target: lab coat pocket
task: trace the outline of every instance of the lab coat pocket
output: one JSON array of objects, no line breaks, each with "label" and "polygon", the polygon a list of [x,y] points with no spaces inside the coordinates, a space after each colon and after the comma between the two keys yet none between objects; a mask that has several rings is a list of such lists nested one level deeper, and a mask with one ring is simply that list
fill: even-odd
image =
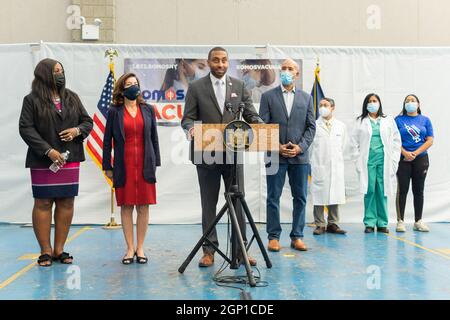
[{"label": "lab coat pocket", "polygon": [[316,166],[312,167],[312,169],[311,174],[313,182],[313,183],[317,185],[320,185],[324,183],[326,167],[324,166]]}]

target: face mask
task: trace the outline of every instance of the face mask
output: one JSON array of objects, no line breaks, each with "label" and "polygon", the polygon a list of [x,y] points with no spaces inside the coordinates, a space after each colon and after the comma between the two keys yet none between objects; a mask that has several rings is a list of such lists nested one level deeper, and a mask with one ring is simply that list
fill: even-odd
[{"label": "face mask", "polygon": [[141,92],[139,86],[136,84],[125,89],[123,93],[123,94],[127,99],[132,101],[136,100],[139,96]]},{"label": "face mask", "polygon": [[283,85],[288,85],[292,84],[294,80],[294,76],[288,71],[282,71],[280,74],[280,79]]},{"label": "face mask", "polygon": [[326,118],[331,114],[331,110],[329,108],[325,107],[320,107],[319,109],[319,113],[321,117]]},{"label": "face mask", "polygon": [[418,103],[416,102],[410,102],[405,104],[405,110],[409,113],[413,113],[417,111],[418,107]]},{"label": "face mask", "polygon": [[379,110],[379,106],[380,106],[378,102],[374,103],[369,103],[367,106],[367,110],[371,113],[375,113]]},{"label": "face mask", "polygon": [[54,78],[55,84],[57,89],[60,90],[64,87],[65,83],[65,75],[61,73],[56,73],[58,74],[54,74]]},{"label": "face mask", "polygon": [[259,82],[255,80],[255,79],[251,77],[249,73],[247,73],[243,76],[242,80],[244,81],[245,87],[249,90],[251,90],[259,85]]}]

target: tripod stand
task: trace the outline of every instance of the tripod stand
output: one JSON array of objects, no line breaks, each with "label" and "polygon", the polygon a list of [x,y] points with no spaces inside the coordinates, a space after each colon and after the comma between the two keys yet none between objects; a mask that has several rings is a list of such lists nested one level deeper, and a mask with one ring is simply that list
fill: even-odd
[{"label": "tripod stand", "polygon": [[[255,238],[266,263],[267,268],[271,268],[272,265],[251,214],[245,199],[244,192],[239,187],[239,167],[237,163],[239,150],[233,149],[233,185],[224,193],[226,202],[214,220],[197,243],[194,248],[183,263],[178,270],[182,274],[188,265],[205,242],[212,246],[221,257],[230,264],[230,269],[237,269],[242,262],[245,267],[249,283],[251,287],[256,287],[256,282],[249,261],[247,252]],[[231,259],[209,240],[208,237],[225,213],[227,212],[231,221],[232,231],[232,250],[232,255]],[[240,204],[252,230],[253,235],[247,246],[245,245],[242,233],[239,226],[236,209]],[[227,125],[227,128],[240,128],[245,127],[250,130],[250,126],[245,122],[240,120],[236,120]]]}]

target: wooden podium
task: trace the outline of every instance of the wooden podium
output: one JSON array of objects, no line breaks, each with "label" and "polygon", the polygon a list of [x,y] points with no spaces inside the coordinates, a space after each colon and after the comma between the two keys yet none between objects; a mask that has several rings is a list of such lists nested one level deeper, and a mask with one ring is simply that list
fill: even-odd
[{"label": "wooden podium", "polygon": [[[195,134],[194,141],[194,151],[211,151],[222,152],[226,151],[223,138],[225,129],[228,124],[195,124],[194,127]],[[251,152],[274,151],[279,151],[279,124],[250,124],[255,138],[246,151]]]},{"label": "wooden podium", "polygon": [[[226,124],[198,124],[194,125],[194,152],[202,154],[205,152],[223,153],[224,152],[233,154],[233,182],[231,187],[225,191],[225,196],[226,202],[217,215],[215,219],[207,229],[190,254],[178,270],[182,274],[187,266],[194,257],[205,241],[217,251],[230,265],[230,269],[237,269],[243,263],[245,266],[250,286],[255,287],[256,283],[248,258],[247,252],[255,238],[266,263],[267,268],[271,268],[272,265],[264,245],[261,239],[245,199],[244,191],[239,189],[239,176],[243,174],[243,167],[238,165],[238,153],[248,152],[279,151],[279,126],[276,124],[249,124],[240,120],[236,120]],[[226,212],[228,214],[232,224],[231,247],[231,258],[228,257],[207,238]],[[238,205],[242,206],[243,211],[252,230],[253,236],[246,246],[244,242],[237,218],[236,209]],[[239,172],[239,167],[242,167],[241,172]]]}]

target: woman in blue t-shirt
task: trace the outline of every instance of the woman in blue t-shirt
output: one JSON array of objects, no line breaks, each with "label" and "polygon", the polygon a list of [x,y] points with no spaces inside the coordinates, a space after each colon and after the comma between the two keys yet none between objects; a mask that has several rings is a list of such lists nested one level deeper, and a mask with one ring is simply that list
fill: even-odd
[{"label": "woman in blue t-shirt", "polygon": [[428,171],[429,161],[427,151],[433,143],[433,128],[429,118],[421,114],[420,101],[416,95],[411,94],[406,97],[404,101],[402,114],[395,118],[402,140],[402,153],[397,173],[398,181],[397,206],[397,232],[405,232],[404,217],[407,196],[409,189],[410,181],[412,181],[412,187],[414,199],[415,222],[413,230],[417,231],[428,232],[429,228],[422,222],[422,217],[424,198],[424,189],[425,179]]}]

